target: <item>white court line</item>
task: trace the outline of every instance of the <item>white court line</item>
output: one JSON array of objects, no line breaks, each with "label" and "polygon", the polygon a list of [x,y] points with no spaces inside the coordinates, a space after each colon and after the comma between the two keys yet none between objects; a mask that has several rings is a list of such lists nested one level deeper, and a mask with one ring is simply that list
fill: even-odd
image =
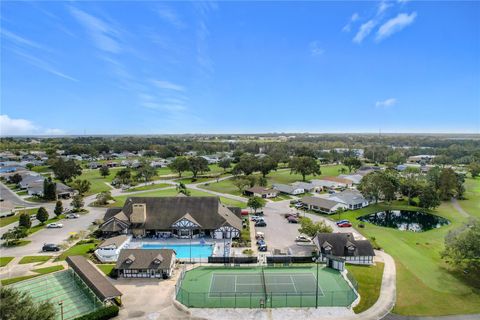
[{"label": "white court line", "polygon": [[295,285],[294,281],[291,275],[290,274],[290,278],[292,282],[295,292],[295,293],[299,293],[298,292]]},{"label": "white court line", "polygon": [[235,294],[237,292],[236,287],[237,289],[237,276],[235,275],[234,290]]}]

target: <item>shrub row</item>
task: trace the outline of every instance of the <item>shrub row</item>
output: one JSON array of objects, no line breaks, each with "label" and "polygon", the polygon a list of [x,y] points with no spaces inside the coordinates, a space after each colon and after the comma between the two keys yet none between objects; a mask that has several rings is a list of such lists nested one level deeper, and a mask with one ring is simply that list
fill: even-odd
[{"label": "shrub row", "polygon": [[119,307],[115,305],[111,305],[111,306],[101,308],[88,314],[82,316],[75,319],[76,320],[107,320],[112,318],[118,315],[119,311]]}]

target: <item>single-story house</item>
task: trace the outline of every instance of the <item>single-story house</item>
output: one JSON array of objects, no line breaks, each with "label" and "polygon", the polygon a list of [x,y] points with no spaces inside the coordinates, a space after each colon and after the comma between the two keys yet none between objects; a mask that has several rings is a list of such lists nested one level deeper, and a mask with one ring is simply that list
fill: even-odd
[{"label": "single-story house", "polygon": [[244,194],[248,196],[254,196],[264,198],[272,198],[277,197],[279,192],[277,190],[269,188],[265,188],[260,186],[255,186],[253,187],[248,189],[244,191]]},{"label": "single-story house", "polygon": [[355,240],[352,233],[318,233],[313,240],[317,248],[318,254],[321,261],[327,261],[327,258],[331,256],[337,258],[343,258],[346,262],[354,264],[373,264],[373,259],[375,255],[372,245],[368,240]]},{"label": "single-story house", "polygon": [[310,196],[301,198],[302,203],[307,209],[329,214],[333,214],[341,208],[346,210],[348,206],[342,203],[325,198]]},{"label": "single-story house", "polygon": [[[70,198],[75,195],[75,190],[72,188],[60,182],[56,182],[56,194],[57,198],[61,198],[66,199]],[[41,179],[43,180],[32,183],[31,182],[27,188],[27,191],[30,196],[44,197],[44,178]]]},{"label": "single-story house", "polygon": [[115,268],[117,271],[119,277],[128,278],[169,278],[172,276],[174,268],[176,254],[174,250],[170,249],[122,249],[120,252]]},{"label": "single-story house", "polygon": [[303,188],[299,188],[294,186],[283,184],[273,184],[273,189],[274,189],[282,193],[288,194],[291,195],[296,195],[305,193],[305,191]]},{"label": "single-story house", "polygon": [[323,177],[322,179],[312,180],[312,184],[316,186],[318,190],[319,191],[323,189],[334,189],[347,188],[352,186],[353,184],[352,180],[346,179],[347,178],[335,177]]},{"label": "single-story house", "polygon": [[121,235],[106,239],[100,244],[94,252],[95,256],[103,263],[108,262],[116,262],[118,258],[120,251],[126,247],[129,242],[130,237],[126,235]]},{"label": "single-story house", "polygon": [[90,162],[88,165],[89,168],[92,169],[96,169],[101,167],[101,164],[97,162]]},{"label": "single-story house", "polygon": [[316,188],[316,186],[314,184],[306,182],[295,182],[291,185],[297,188],[304,189],[305,192],[312,192],[317,191]]},{"label": "single-story house", "polygon": [[352,181],[352,184],[359,185],[363,177],[363,175],[357,174],[342,174],[337,177],[345,179]]},{"label": "single-story house", "polygon": [[226,238],[230,239],[239,237],[242,226],[241,212],[225,206],[221,203],[218,197],[175,197],[129,197],[122,208],[113,208],[107,211],[100,229],[107,234],[131,234],[137,237],[156,236],[182,238],[196,238],[205,236],[220,239]]},{"label": "single-story house", "polygon": [[30,185],[35,184],[42,183],[42,186],[45,178],[43,176],[39,175],[35,175],[28,173],[29,174],[22,175],[22,179],[19,184],[19,187],[22,189],[27,189]]},{"label": "single-story house", "polygon": [[359,209],[365,207],[369,205],[369,201],[363,197],[363,195],[357,190],[349,189],[341,192],[330,195],[328,199],[334,201],[341,203],[346,205],[348,209],[352,210]]}]

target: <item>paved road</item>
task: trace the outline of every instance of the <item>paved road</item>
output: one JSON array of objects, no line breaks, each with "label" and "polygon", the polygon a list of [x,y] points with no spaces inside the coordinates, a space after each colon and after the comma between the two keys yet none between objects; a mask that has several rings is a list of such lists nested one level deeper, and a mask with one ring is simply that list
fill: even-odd
[{"label": "paved road", "polygon": [[217,192],[202,188],[198,187],[207,183],[211,183],[214,181],[221,181],[233,178],[233,176],[226,176],[215,180],[198,183],[188,184],[186,185],[188,189],[191,189],[201,191],[212,194],[217,196],[231,199],[246,203],[249,200],[243,197],[224,193]]},{"label": "paved road", "polygon": [[[24,200],[6,186],[1,182],[0,183],[0,196],[4,201],[4,202],[13,204],[15,206],[26,206],[28,207],[37,205],[36,203],[28,202]],[[4,208],[3,207],[0,203],[0,211],[6,211],[2,209]],[[5,210],[9,212],[9,209]]]}]

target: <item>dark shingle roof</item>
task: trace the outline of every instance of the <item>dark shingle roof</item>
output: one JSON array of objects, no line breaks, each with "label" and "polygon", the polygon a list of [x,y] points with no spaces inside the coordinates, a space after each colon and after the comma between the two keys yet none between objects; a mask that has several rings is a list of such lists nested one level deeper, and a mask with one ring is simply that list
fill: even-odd
[{"label": "dark shingle roof", "polygon": [[221,227],[227,223],[241,231],[242,226],[241,219],[226,207],[221,204],[218,197],[132,197],[127,199],[123,208],[123,211],[129,218],[132,213],[132,204],[146,204],[146,220],[143,227],[146,229],[166,229],[170,228],[172,224],[182,218],[188,213],[205,229],[215,229]]},{"label": "dark shingle roof", "polygon": [[121,296],[122,294],[119,290],[108,281],[105,276],[98,271],[87,259],[82,256],[69,256],[66,260],[69,266],[74,270],[76,274],[82,278],[82,279],[97,296],[102,300],[110,299]]},{"label": "dark shingle roof", "polygon": [[[120,253],[116,265],[116,269],[167,269],[171,267],[172,258],[174,260],[175,251],[171,249],[124,249],[120,251]],[[161,260],[161,263],[155,263],[155,259]],[[131,261],[131,263],[127,263],[127,259]]]},{"label": "dark shingle roof", "polygon": [[372,246],[368,240],[355,240],[352,233],[318,233],[315,240],[320,249],[322,249],[322,245],[326,242],[332,246],[332,250],[331,254],[334,256],[347,256],[347,251],[346,247],[352,243],[355,247],[354,256],[374,256],[375,254]]},{"label": "dark shingle roof", "polygon": [[108,208],[106,212],[103,219],[105,221],[109,220],[110,218],[114,216],[121,211],[122,211],[122,208],[118,207],[113,207],[115,208]]}]

